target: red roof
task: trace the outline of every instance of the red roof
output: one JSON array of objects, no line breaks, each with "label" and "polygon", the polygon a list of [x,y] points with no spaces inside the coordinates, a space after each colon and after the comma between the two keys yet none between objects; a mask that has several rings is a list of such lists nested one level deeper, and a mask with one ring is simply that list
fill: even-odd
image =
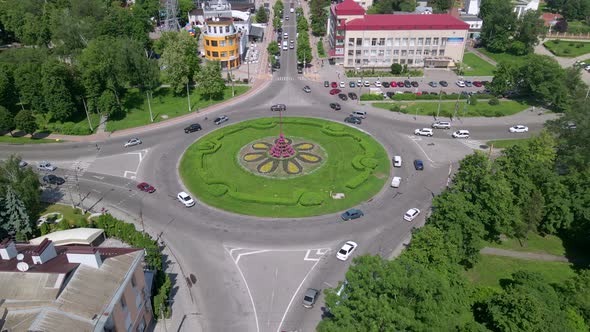
[{"label": "red roof", "polygon": [[340,3],[335,6],[335,11],[336,15],[364,15],[365,11],[359,4],[352,0],[344,0],[344,1]]},{"label": "red roof", "polygon": [[543,13],[541,17],[541,18],[544,22],[545,26],[550,26],[553,22],[553,24],[557,21],[563,18],[564,17],[560,14],[556,13]]},{"label": "red roof", "polygon": [[373,14],[371,15],[366,15],[362,18],[351,20],[346,25],[346,30],[450,30],[454,29],[461,30],[468,30],[470,25],[448,14]]}]

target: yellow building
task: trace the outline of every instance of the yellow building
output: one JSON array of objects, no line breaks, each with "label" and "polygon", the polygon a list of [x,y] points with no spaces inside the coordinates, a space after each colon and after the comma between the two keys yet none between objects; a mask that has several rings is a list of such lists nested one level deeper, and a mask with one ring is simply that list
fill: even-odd
[{"label": "yellow building", "polygon": [[204,32],[203,30],[202,33],[206,59],[214,61],[220,61],[223,68],[237,68],[240,64],[240,56],[239,47],[240,35],[233,23],[233,18],[223,17],[217,17],[215,18],[209,18],[205,20]]}]

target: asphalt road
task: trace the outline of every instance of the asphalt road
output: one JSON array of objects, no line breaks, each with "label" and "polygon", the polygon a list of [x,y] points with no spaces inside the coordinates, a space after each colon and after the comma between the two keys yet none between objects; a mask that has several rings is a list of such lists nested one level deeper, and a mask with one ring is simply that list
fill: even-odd
[{"label": "asphalt road", "polygon": [[[456,162],[490,139],[528,136],[508,133],[505,120],[493,119],[453,128],[470,130],[473,136],[467,140],[452,139],[450,130],[436,130],[433,138],[413,136],[414,129],[430,125],[429,121],[420,122],[410,118],[395,121],[389,111],[373,109],[358,128],[370,134],[384,146],[390,156],[401,154],[404,160],[402,168],[392,169],[392,173],[403,178],[401,187],[395,190],[387,185],[373,198],[357,206],[365,212],[365,216],[357,221],[341,222],[337,214],[306,218],[284,219],[260,218],[233,214],[198,203],[193,208],[185,208],[176,199],[176,194],[185,189],[179,178],[177,167],[184,150],[202,136],[219,128],[211,122],[215,116],[225,114],[231,118],[223,126],[254,118],[277,115],[270,112],[270,105],[277,103],[287,104],[286,116],[316,117],[340,122],[357,106],[356,102],[341,102],[342,111],[333,111],[327,106],[337,98],[328,94],[322,83],[296,79],[273,81],[269,86],[249,99],[231,107],[187,121],[127,137],[112,138],[97,144],[69,143],[24,146],[2,145],[0,159],[16,153],[33,165],[40,160],[48,160],[60,167],[55,173],[65,177],[67,181],[61,188],[48,187],[44,194],[46,198],[68,203],[83,201],[83,206],[98,211],[103,208],[128,215],[129,219],[142,220],[143,226],[173,250],[185,275],[175,277],[178,283],[192,273],[199,280],[192,288],[193,307],[174,307],[187,313],[198,311],[199,316],[183,325],[183,330],[194,331],[200,328],[206,331],[313,331],[323,314],[323,294],[313,309],[304,309],[301,304],[303,294],[308,287],[323,289],[336,286],[342,280],[350,262],[337,261],[334,254],[346,240],[353,240],[360,245],[354,256],[368,253],[389,256],[415,226],[421,223],[428,213],[432,197],[444,189],[449,174],[456,166]],[[295,49],[281,55],[281,68],[274,76],[296,77]],[[403,212],[412,207],[418,207],[424,212],[411,224],[402,220]],[[140,192],[134,187],[141,181],[147,181],[158,189],[153,195]],[[181,130],[191,122],[199,122],[203,127],[202,131],[186,134]],[[140,137],[144,144],[127,148],[122,147],[125,141],[134,136]],[[413,170],[412,159],[424,159],[426,169],[422,172]],[[289,37],[295,37],[294,19],[288,25]],[[541,124],[529,124],[532,132],[540,130]],[[305,93],[302,89],[305,84],[312,88],[312,93]]]}]

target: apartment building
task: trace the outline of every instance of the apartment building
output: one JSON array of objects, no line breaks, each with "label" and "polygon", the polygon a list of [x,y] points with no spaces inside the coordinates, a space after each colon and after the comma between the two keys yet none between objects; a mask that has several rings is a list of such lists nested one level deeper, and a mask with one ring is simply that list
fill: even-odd
[{"label": "apartment building", "polygon": [[382,68],[390,67],[394,62],[411,67],[447,68],[453,67],[455,62],[462,61],[469,25],[457,18],[447,14],[366,14],[364,9],[353,0],[345,0],[344,2],[331,6],[328,24],[328,38],[330,45],[329,55],[332,62],[342,65],[347,69]]},{"label": "apartment building", "polygon": [[48,331],[79,332],[88,331],[97,332],[123,331],[142,332],[147,329],[153,317],[150,299],[150,281],[146,282],[143,269],[144,250],[135,248],[110,248],[83,246],[55,246],[52,241],[46,238],[38,244],[17,244],[8,239],[0,242],[0,331]]}]

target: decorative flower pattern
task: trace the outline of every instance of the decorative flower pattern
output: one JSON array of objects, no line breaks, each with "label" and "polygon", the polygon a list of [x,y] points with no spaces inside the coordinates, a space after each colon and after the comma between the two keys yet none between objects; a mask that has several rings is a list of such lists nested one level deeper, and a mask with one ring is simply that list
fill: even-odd
[{"label": "decorative flower pattern", "polygon": [[[323,159],[318,153],[322,152],[321,148],[315,144],[310,142],[304,142],[294,143],[291,138],[280,137],[275,139],[270,139],[266,141],[261,140],[242,148],[241,161],[245,163],[247,168],[255,171],[262,175],[276,176],[279,177],[285,175],[299,175],[311,169],[317,168]],[[277,146],[285,147],[285,151],[290,151],[290,153],[277,153]],[[273,142],[273,144],[267,141]]]}]

